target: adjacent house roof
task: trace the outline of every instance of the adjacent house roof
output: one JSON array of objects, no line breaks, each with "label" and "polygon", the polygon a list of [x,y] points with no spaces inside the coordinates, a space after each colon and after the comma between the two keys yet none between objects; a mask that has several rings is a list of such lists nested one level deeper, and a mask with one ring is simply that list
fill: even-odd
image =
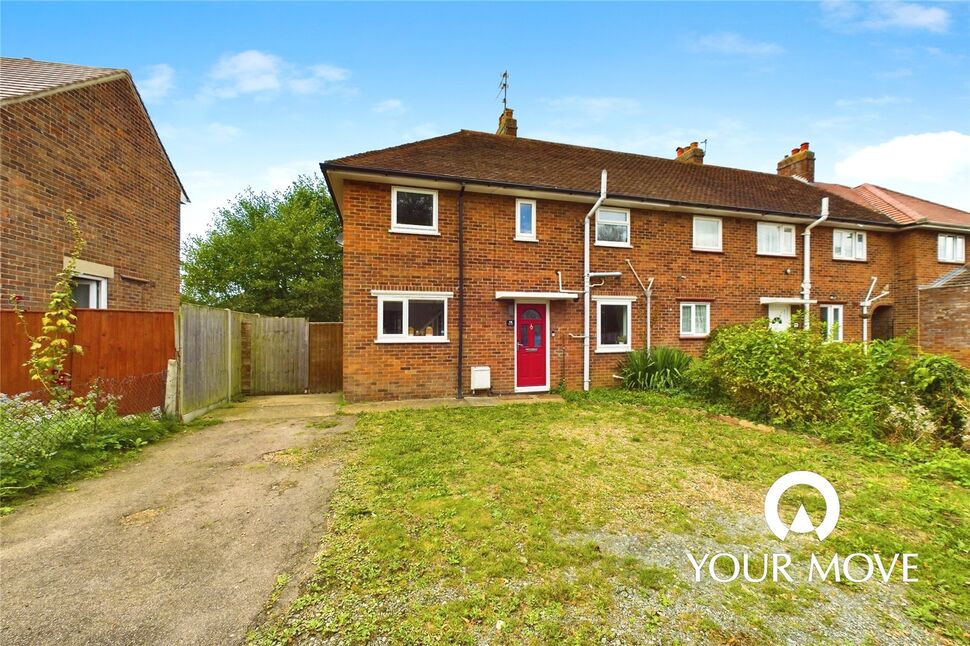
[{"label": "adjacent house roof", "polygon": [[669,159],[465,130],[455,133],[385,149],[358,154],[326,162],[323,166],[325,172],[344,170],[491,184],[512,187],[598,195],[601,168],[609,171],[609,197],[660,201],[680,204],[813,217],[818,215],[822,197],[830,197],[831,218],[892,226],[894,221],[868,205],[826,191],[797,179],[766,173],[709,165],[688,164]]},{"label": "adjacent house roof", "polygon": [[970,265],[964,265],[942,276],[927,287],[933,288],[944,287],[970,287]]},{"label": "adjacent house roof", "polygon": [[180,180],[128,71],[124,69],[112,68],[101,68],[34,60],[29,58],[12,58],[2,57],[0,61],[0,105],[32,100],[53,94],[81,88],[95,84],[123,79],[128,82],[152,127],[159,145],[180,188],[182,202],[187,203],[189,199]]},{"label": "adjacent house roof", "polygon": [[864,184],[854,187],[836,184],[816,183],[818,187],[884,213],[898,223],[906,225],[910,224],[925,223],[970,227],[970,212],[946,206],[872,184]]}]

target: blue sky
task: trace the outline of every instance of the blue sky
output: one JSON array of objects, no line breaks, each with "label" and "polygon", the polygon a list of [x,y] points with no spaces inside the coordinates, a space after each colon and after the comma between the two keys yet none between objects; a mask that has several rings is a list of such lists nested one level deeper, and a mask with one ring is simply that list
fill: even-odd
[{"label": "blue sky", "polygon": [[0,47],[3,55],[127,69],[132,72],[193,203],[183,208],[183,237],[203,232],[212,212],[249,185],[258,190],[282,188],[299,174],[315,172],[319,161],[462,129],[494,130],[501,105],[495,99],[501,71],[510,71],[509,104],[517,112],[519,135],[670,157],[676,146],[708,138],[708,163],[773,172],[777,160],[802,141],[810,141],[817,155],[816,179],[853,184],[870,181],[970,210],[970,4],[890,2],[863,4],[834,1],[820,3],[474,4],[175,3],[33,4],[3,2]]}]

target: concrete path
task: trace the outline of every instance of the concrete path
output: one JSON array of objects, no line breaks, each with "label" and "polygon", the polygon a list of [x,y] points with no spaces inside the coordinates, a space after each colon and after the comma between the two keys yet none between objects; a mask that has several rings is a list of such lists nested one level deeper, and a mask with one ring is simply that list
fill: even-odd
[{"label": "concrete path", "polygon": [[1,521],[0,566],[0,644],[220,644],[240,642],[264,608],[279,573],[289,572],[298,582],[317,548],[338,465],[333,449],[354,421],[346,416],[331,428],[320,420],[337,413],[336,395],[258,397],[208,415],[225,422],[174,437],[147,449],[137,460],[102,477],[78,482],[75,490],[44,495]]}]

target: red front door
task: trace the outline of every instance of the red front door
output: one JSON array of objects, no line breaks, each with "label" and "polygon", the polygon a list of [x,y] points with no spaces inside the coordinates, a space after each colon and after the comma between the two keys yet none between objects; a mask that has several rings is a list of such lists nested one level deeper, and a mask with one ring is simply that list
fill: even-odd
[{"label": "red front door", "polygon": [[516,388],[544,388],[548,387],[547,374],[546,323],[547,313],[546,304],[527,304],[521,303],[516,305]]}]

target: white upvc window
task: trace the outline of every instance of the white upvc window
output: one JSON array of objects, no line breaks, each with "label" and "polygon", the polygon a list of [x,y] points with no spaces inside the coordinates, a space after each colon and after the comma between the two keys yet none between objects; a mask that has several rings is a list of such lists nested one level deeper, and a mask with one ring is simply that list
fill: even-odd
[{"label": "white upvc window", "polygon": [[107,309],[108,303],[108,278],[82,274],[75,274],[71,282],[72,297],[76,308],[84,309]]},{"label": "white upvc window", "polygon": [[694,216],[693,221],[693,238],[692,249],[700,251],[722,251],[722,218],[712,217]]},{"label": "white upvc window", "polygon": [[428,292],[372,290],[371,295],[377,297],[377,343],[448,343],[448,300],[453,296],[452,292]]},{"label": "white upvc window", "polygon": [[434,190],[404,187],[392,187],[391,194],[391,225],[390,232],[431,235],[438,235],[438,192]]},{"label": "white upvc window", "polygon": [[632,348],[632,303],[637,299],[633,297],[612,297],[603,296],[594,298],[597,306],[597,333],[596,338],[597,342],[596,353],[616,353],[629,352]]},{"label": "white upvc window", "polygon": [[795,225],[775,223],[759,222],[757,226],[757,254],[764,255],[795,256]]},{"label": "white upvc window", "polygon": [[840,304],[824,304],[820,306],[820,314],[821,320],[824,326],[824,336],[827,341],[835,341],[839,342],[843,341],[843,320],[844,306]]},{"label": "white upvc window", "polygon": [[536,201],[532,200],[517,199],[515,203],[516,223],[516,229],[515,240],[532,242],[537,241],[536,222],[537,224],[536,209]]},{"label": "white upvc window", "polygon": [[707,337],[710,333],[710,303],[706,302],[682,302],[680,305],[680,337]]},{"label": "white upvc window", "polygon": [[596,219],[595,244],[601,246],[624,247],[631,247],[630,240],[630,210],[609,207],[605,207],[597,210]]},{"label": "white upvc window", "polygon": [[867,237],[865,231],[858,231],[839,229],[833,229],[833,258],[840,260],[851,260],[864,261],[867,257]]},{"label": "white upvc window", "polygon": [[938,259],[940,262],[957,263],[965,263],[965,239],[963,235],[949,234],[939,234],[938,239]]}]

